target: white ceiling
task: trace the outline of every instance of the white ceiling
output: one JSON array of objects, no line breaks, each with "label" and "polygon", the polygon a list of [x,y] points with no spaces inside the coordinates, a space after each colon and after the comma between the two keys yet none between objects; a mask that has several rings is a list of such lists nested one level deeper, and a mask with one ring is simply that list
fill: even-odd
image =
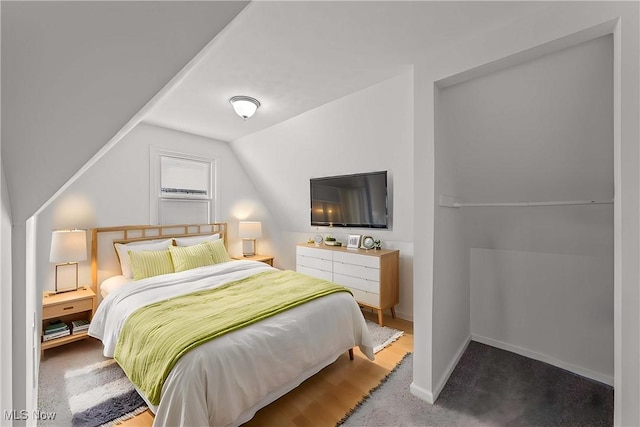
[{"label": "white ceiling", "polygon": [[[416,60],[455,43],[537,11],[546,6],[544,2],[408,2],[395,1],[379,2],[282,2],[261,1],[251,3],[217,37],[204,57],[190,72],[184,80],[153,107],[144,121],[155,124],[228,142],[260,130],[409,70]],[[247,95],[259,99],[262,105],[254,117],[245,121],[236,116],[227,100],[234,95]]]}]

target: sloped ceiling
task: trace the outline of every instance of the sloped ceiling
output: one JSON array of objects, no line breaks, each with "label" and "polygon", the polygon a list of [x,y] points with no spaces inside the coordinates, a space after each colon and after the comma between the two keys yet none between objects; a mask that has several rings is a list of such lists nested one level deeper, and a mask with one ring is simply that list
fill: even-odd
[{"label": "sloped ceiling", "polygon": [[[407,71],[418,60],[450,47],[456,43],[547,7],[546,2],[521,2],[341,1],[260,1],[251,3],[225,30],[203,59],[175,89],[156,104],[145,119],[150,123],[229,142],[266,128]],[[234,95],[247,95],[259,99],[262,105],[254,117],[244,122],[234,113],[228,101]]]},{"label": "sloped ceiling", "polygon": [[247,2],[236,1],[222,2],[20,2],[2,1],[2,10],[2,159],[9,187],[14,221],[22,221],[31,215],[107,142],[175,75],[245,7]]}]

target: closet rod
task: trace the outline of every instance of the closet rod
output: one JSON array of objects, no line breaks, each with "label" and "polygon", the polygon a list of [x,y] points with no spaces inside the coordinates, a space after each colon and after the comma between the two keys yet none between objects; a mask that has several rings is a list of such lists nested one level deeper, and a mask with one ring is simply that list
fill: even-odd
[{"label": "closet rod", "polygon": [[612,204],[615,202],[612,199],[608,200],[585,200],[563,201],[554,201],[532,202],[509,202],[487,203],[465,203],[455,202],[445,205],[441,204],[441,206],[458,208],[463,207],[519,207],[542,206],[555,206],[578,205]]}]

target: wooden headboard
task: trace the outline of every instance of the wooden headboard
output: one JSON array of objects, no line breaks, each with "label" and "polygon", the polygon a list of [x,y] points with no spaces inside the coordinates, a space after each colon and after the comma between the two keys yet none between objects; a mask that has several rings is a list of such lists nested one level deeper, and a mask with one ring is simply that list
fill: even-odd
[{"label": "wooden headboard", "polygon": [[197,236],[219,234],[224,240],[225,247],[227,247],[227,223],[210,223],[208,224],[151,225],[133,225],[106,227],[92,229],[91,240],[91,270],[92,290],[99,296],[98,285],[107,278],[120,273],[120,267],[113,244],[168,238]]}]

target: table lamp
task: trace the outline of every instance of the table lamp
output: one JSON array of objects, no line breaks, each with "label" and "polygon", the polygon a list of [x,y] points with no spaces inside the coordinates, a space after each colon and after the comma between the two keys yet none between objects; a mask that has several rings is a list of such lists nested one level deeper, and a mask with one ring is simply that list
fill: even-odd
[{"label": "table lamp", "polygon": [[239,237],[242,238],[242,248],[243,256],[248,257],[252,256],[256,254],[256,238],[262,237],[261,222],[257,221],[239,221]]},{"label": "table lamp", "polygon": [[87,253],[86,230],[57,230],[52,232],[52,237],[50,255],[50,263],[56,263],[55,294],[70,291],[78,290],[78,262],[83,261],[87,259]]}]

